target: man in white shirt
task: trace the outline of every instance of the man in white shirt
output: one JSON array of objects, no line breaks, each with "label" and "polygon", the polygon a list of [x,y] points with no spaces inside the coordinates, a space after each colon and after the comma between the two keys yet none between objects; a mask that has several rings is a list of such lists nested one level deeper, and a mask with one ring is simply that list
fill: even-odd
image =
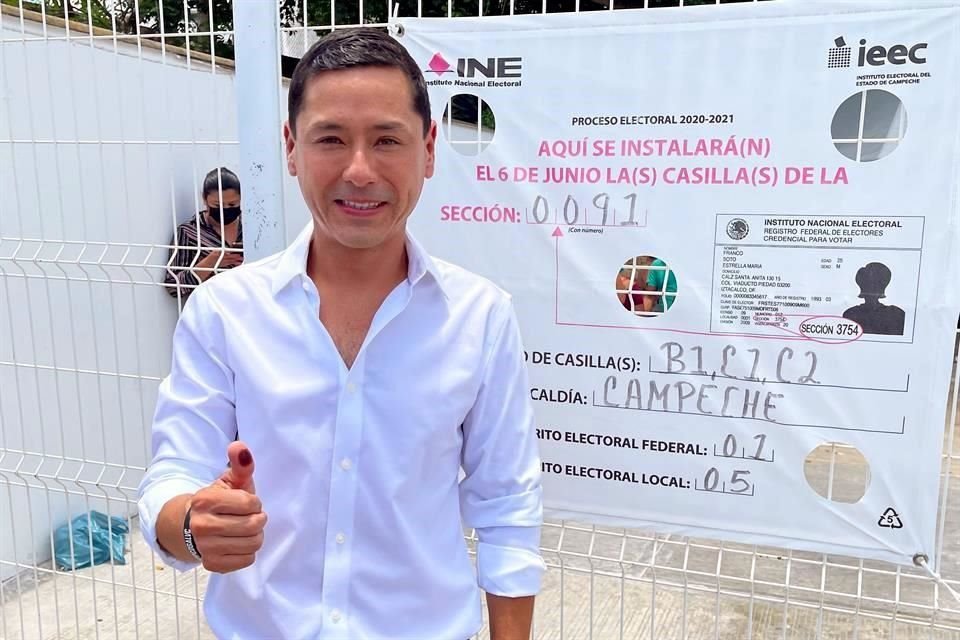
[{"label": "man in white shirt", "polygon": [[[313,220],[285,252],[229,271],[197,288],[185,307],[175,332],[171,372],[160,387],[153,437],[153,460],[140,487],[140,522],[145,538],[165,562],[184,570],[201,564],[212,572],[204,605],[208,624],[219,638],[462,640],[481,627],[480,589],[485,590],[493,640],[527,639],[544,566],[538,550],[542,512],[540,465],[519,330],[509,296],[486,280],[425,254],[405,226],[434,167],[437,131],[420,69],[399,43],[374,29],[335,31],[305,54],[292,78],[284,134],[289,172],[296,177]],[[462,525],[477,531],[476,572],[468,553]]]}]

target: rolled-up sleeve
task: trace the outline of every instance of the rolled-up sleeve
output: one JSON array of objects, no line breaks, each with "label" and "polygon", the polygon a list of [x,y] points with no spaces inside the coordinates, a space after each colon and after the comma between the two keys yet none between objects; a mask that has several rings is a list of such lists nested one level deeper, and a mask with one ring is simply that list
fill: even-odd
[{"label": "rolled-up sleeve", "polygon": [[156,535],[157,520],[163,506],[174,497],[188,493],[194,493],[213,482],[226,468],[226,450],[236,433],[233,375],[224,357],[224,334],[213,304],[202,286],[189,299],[183,310],[173,336],[171,371],[160,384],[152,431],[152,459],[139,486],[138,507],[140,526],[144,539],[166,564],[180,570],[193,569],[197,564],[178,561],[160,547]]},{"label": "rolled-up sleeve", "polygon": [[477,557],[479,587],[490,594],[511,597],[530,596],[539,592],[545,567],[539,549],[543,515],[540,458],[529,391],[529,385],[519,328],[511,302],[506,298],[497,311],[499,326],[486,350],[487,358],[477,399],[463,425],[464,438],[462,464],[465,475],[460,484],[461,513],[465,523],[476,530],[478,540]]}]

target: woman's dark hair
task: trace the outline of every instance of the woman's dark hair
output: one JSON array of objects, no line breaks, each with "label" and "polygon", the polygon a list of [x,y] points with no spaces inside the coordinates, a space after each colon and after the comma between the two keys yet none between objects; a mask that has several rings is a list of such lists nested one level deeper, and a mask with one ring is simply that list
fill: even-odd
[{"label": "woman's dark hair", "polygon": [[203,184],[202,192],[204,200],[211,194],[232,189],[240,193],[241,191],[240,181],[237,175],[225,167],[222,167],[212,170],[206,175]]},{"label": "woman's dark hair", "polygon": [[299,61],[293,73],[288,93],[288,120],[291,131],[296,135],[295,124],[302,105],[308,81],[325,71],[339,70],[362,67],[382,67],[399,69],[406,75],[410,84],[413,101],[412,107],[422,120],[424,136],[430,131],[431,113],[428,92],[422,72],[407,50],[389,35],[375,28],[349,28],[335,31],[316,42]]}]

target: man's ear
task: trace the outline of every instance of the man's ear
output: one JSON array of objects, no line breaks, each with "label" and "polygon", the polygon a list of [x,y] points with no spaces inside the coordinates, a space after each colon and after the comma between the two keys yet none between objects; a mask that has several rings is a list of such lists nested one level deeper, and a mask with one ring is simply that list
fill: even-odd
[{"label": "man's ear", "polygon": [[285,149],[285,153],[288,172],[291,176],[297,176],[297,171],[294,158],[295,152],[296,141],[294,132],[290,125],[289,121],[285,121],[283,128],[283,134]]},{"label": "man's ear", "polygon": [[425,177],[429,179],[433,176],[435,170],[436,150],[436,142],[438,130],[436,121],[431,121],[430,128],[424,140],[427,155],[425,169]]}]

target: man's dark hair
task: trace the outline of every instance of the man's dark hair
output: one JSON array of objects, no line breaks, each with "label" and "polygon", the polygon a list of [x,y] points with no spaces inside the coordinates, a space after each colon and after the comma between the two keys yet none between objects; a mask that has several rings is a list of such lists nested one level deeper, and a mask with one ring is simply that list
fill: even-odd
[{"label": "man's dark hair", "polygon": [[299,61],[293,73],[288,93],[288,118],[291,131],[295,134],[295,121],[301,109],[307,85],[310,80],[324,71],[340,70],[358,67],[386,67],[400,69],[408,78],[413,98],[413,108],[422,118],[424,136],[430,130],[431,118],[429,98],[423,74],[407,50],[385,32],[372,28],[349,28],[335,31],[316,42]]},{"label": "man's dark hair", "polygon": [[211,170],[205,177],[202,188],[202,192],[204,200],[210,193],[220,193],[220,190],[225,191],[229,189],[234,189],[239,193],[241,192],[240,181],[237,175],[233,172],[225,167],[221,167],[216,169]]}]

